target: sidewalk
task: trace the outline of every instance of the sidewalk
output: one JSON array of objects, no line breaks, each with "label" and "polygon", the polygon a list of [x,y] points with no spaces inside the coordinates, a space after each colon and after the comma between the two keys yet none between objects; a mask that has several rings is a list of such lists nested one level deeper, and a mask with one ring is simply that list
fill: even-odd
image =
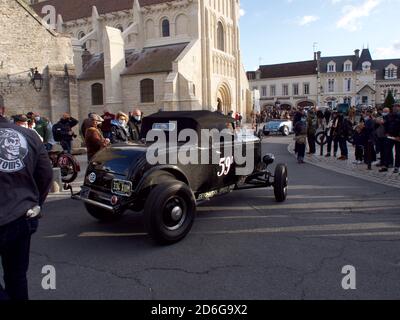
[{"label": "sidewalk", "polygon": [[[72,187],[74,192],[79,192],[80,188],[83,184],[84,179],[87,167],[87,158],[86,154],[82,154],[80,155],[75,155],[75,156],[79,162],[81,167],[81,171],[80,171],[76,180],[72,183],[71,184]],[[70,191],[66,191],[62,190],[58,193],[53,193],[49,194],[47,199],[46,201],[48,202],[65,199],[70,198],[71,194],[70,195]]]},{"label": "sidewalk", "polygon": [[[354,147],[349,144],[349,160],[343,161],[338,160],[333,157],[327,158],[324,156],[320,156],[320,149],[317,145],[317,155],[306,155],[305,160],[306,163],[311,164],[326,169],[343,174],[363,179],[369,181],[397,188],[400,188],[400,174],[393,174],[393,169],[389,169],[389,172],[385,173],[380,173],[379,168],[373,165],[372,171],[367,170],[367,165],[364,164],[360,165],[353,164],[353,160],[355,162]],[[295,143],[293,140],[288,147],[288,151],[295,156],[294,149]],[[324,149],[324,155],[327,153]],[[338,154],[340,154],[339,150]]]}]

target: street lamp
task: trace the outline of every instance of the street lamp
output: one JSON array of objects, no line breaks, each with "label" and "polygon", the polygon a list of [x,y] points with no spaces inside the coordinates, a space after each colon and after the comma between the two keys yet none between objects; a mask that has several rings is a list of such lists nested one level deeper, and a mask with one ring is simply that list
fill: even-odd
[{"label": "street lamp", "polygon": [[33,69],[32,67],[31,72],[31,82],[34,88],[37,92],[40,92],[42,90],[43,86],[43,79],[42,75],[38,72],[37,68]]}]

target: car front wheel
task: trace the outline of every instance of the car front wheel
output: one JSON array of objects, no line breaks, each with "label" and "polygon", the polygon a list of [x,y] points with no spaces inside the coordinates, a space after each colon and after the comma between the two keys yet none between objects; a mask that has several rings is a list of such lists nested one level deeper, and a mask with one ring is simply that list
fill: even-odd
[{"label": "car front wheel", "polygon": [[274,181],[274,192],[275,198],[277,202],[283,202],[285,201],[287,197],[288,187],[288,173],[286,165],[282,164],[278,164],[275,170]]},{"label": "car front wheel", "polygon": [[181,181],[173,181],[163,183],[155,187],[150,193],[145,204],[144,215],[146,228],[149,234],[157,243],[165,245],[176,243],[185,238],[191,229],[195,218],[196,210],[196,205],[194,197],[189,187]]}]

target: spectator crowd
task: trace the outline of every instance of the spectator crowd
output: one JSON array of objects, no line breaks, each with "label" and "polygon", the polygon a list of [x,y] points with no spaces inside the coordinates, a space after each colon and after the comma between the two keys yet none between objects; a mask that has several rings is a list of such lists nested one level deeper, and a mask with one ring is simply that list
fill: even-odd
[{"label": "spectator crowd", "polygon": [[354,164],[359,165],[365,164],[368,170],[372,170],[372,166],[375,165],[380,168],[379,172],[387,172],[393,167],[395,173],[399,173],[400,165],[400,105],[395,105],[391,108],[367,108],[357,113],[356,108],[352,107],[346,112],[335,111],[328,108],[323,109],[311,108],[307,111],[302,108],[298,108],[293,115],[293,121],[295,136],[295,150],[297,157],[299,163],[304,163],[305,153],[308,145],[308,154],[311,155],[317,153],[316,146],[317,141],[324,146],[326,146],[326,152],[325,157],[334,157],[340,161],[345,161],[349,159],[349,144],[354,145],[355,160]]}]

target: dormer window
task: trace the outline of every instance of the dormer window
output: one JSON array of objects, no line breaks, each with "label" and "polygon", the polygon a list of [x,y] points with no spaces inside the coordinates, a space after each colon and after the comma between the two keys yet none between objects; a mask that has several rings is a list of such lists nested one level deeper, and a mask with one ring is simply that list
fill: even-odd
[{"label": "dormer window", "polygon": [[367,61],[363,63],[362,66],[363,71],[369,71],[371,68],[371,63]]},{"label": "dormer window", "polygon": [[347,72],[352,72],[352,63],[350,61],[346,61],[344,65],[344,71]]},{"label": "dormer window", "polygon": [[334,62],[330,62],[328,65],[328,72],[336,72],[336,64]]},{"label": "dormer window", "polygon": [[391,64],[385,68],[385,79],[397,79],[397,67],[395,65]]}]

